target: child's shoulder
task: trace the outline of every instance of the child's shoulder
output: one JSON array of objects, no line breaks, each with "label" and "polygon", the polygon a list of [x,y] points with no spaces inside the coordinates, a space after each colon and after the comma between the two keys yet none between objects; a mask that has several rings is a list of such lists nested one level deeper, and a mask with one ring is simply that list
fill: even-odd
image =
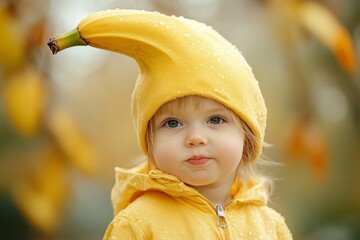
[{"label": "child's shoulder", "polygon": [[[120,211],[115,217],[111,225],[118,230],[115,231],[122,231],[129,228],[137,229],[147,236],[149,234],[159,234],[157,228],[165,226],[173,230],[169,232],[179,231],[177,223],[182,223],[186,222],[183,215],[184,211],[184,206],[178,201],[177,201],[172,197],[160,191],[146,191],[129,204],[126,208]],[[176,219],[176,222],[173,221],[169,221],[171,215],[171,219]],[[151,239],[155,239],[153,235],[152,235]],[[173,238],[163,238],[166,239],[175,239]],[[147,239],[150,237],[146,237],[143,239]]]},{"label": "child's shoulder", "polygon": [[163,212],[168,213],[168,209],[171,207],[172,209],[177,203],[172,197],[162,192],[158,191],[146,191],[138,196],[131,202],[129,204],[126,208],[119,212],[120,215],[125,215],[130,216],[136,214],[141,213],[141,215],[147,215],[154,216],[154,214],[160,214]]},{"label": "child's shoulder", "polygon": [[266,213],[266,218],[273,224],[274,224],[277,230],[278,235],[283,237],[279,238],[282,239],[292,239],[292,235],[286,223],[285,218],[283,215],[274,209],[266,205],[266,206],[263,207],[263,211],[265,215]]},{"label": "child's shoulder", "polygon": [[269,216],[273,219],[279,221],[285,221],[285,218],[277,211],[273,208],[268,206],[269,205],[265,205],[264,207],[263,205],[263,210],[265,214]]}]

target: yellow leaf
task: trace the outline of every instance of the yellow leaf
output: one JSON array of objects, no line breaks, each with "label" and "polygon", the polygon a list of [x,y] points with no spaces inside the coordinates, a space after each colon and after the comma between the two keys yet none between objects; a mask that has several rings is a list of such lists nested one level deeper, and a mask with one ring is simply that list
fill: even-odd
[{"label": "yellow leaf", "polygon": [[73,117],[67,111],[63,109],[58,108],[53,110],[50,114],[48,125],[50,132],[51,132],[60,148],[65,154],[69,159],[72,164],[85,173],[91,175],[96,173],[98,165],[95,152],[87,136],[83,133]]},{"label": "yellow leaf", "polygon": [[27,174],[24,176],[20,176],[21,181],[14,188],[13,193],[14,201],[27,220],[37,229],[44,232],[51,232],[57,229],[64,207],[68,197],[69,190],[68,179],[66,175],[64,163],[58,153],[52,150],[44,150],[43,152],[39,152],[37,158],[40,160],[38,165],[33,165],[32,168],[27,169]]},{"label": "yellow leaf", "polygon": [[28,67],[12,75],[4,84],[4,97],[5,111],[8,118],[13,127],[20,133],[25,136],[31,136],[38,132],[40,125],[45,103],[45,87],[41,75],[32,68]]},{"label": "yellow leaf", "polygon": [[0,31],[1,35],[0,40],[0,71],[4,71],[3,72],[5,76],[15,71],[24,64],[25,56],[25,42],[22,36],[19,28],[14,20],[11,16],[9,9],[5,4],[0,4]]}]

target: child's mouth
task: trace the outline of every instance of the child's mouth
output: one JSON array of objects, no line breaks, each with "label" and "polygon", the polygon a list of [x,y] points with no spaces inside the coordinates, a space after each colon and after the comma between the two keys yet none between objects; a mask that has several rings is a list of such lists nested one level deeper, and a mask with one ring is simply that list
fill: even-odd
[{"label": "child's mouth", "polygon": [[211,159],[205,156],[199,155],[195,155],[193,156],[186,161],[187,162],[190,164],[195,165],[202,165],[207,163],[207,162]]}]

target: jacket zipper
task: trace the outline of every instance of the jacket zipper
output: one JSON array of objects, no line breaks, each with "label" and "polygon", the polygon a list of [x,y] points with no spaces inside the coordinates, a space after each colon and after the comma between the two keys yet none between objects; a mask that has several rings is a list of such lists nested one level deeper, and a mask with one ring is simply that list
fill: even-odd
[{"label": "jacket zipper", "polygon": [[225,237],[225,239],[229,239],[228,232],[227,223],[226,218],[225,211],[222,205],[218,204],[214,207],[216,208],[217,218],[217,225],[221,230],[221,231]]}]

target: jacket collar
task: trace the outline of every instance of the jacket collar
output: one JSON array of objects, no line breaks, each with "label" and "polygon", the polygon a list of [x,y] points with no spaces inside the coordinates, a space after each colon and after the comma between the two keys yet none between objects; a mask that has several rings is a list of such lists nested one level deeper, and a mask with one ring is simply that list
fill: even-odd
[{"label": "jacket collar", "polygon": [[[115,184],[112,190],[111,196],[113,205],[114,213],[116,214],[123,209],[145,191],[154,190],[163,192],[171,196],[186,198],[199,203],[206,203],[207,201],[198,191],[188,186],[182,182],[176,177],[162,172],[162,171],[155,169],[150,170],[147,163],[144,163],[132,169],[115,168]],[[240,204],[249,203],[259,205],[265,205],[267,201],[267,194],[263,183],[258,182],[245,187],[240,184],[235,193],[233,203]]]}]

